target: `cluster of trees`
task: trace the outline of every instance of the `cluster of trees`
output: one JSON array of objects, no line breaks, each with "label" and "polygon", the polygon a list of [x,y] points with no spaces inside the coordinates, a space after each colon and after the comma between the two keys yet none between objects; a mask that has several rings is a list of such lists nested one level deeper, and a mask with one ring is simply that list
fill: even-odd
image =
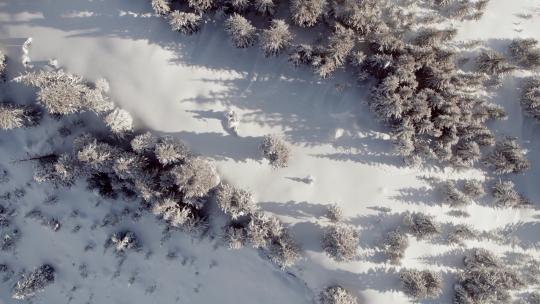
[{"label": "cluster of trees", "polygon": [[540,47],[538,47],[538,41],[532,38],[528,38],[522,39],[523,38],[518,38],[513,40],[509,46],[509,51],[513,60],[519,65],[525,68],[534,69],[540,67]]},{"label": "cluster of trees", "polygon": [[21,279],[17,281],[17,282],[13,290],[12,296],[14,299],[23,300],[28,298],[32,296],[54,282],[55,280],[55,268],[48,264],[43,264],[35,269],[27,275],[23,275]]},{"label": "cluster of trees", "polygon": [[453,207],[460,207],[468,204],[472,201],[480,198],[485,195],[484,187],[481,181],[477,180],[466,180],[461,183],[457,183],[457,181],[449,180],[442,183],[437,187],[442,197],[444,203],[448,204]]},{"label": "cluster of trees", "polygon": [[459,304],[507,303],[510,299],[510,292],[522,288],[525,284],[514,270],[508,268],[496,257],[490,252],[484,249],[474,249],[464,258],[465,268],[459,275],[458,281],[454,287],[455,292],[454,297],[454,303]]}]

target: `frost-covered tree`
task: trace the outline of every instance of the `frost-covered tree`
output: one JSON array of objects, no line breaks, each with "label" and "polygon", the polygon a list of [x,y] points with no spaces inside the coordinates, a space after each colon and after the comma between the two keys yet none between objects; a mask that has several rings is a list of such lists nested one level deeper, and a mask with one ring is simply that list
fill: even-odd
[{"label": "frost-covered tree", "polygon": [[100,142],[94,139],[85,145],[79,150],[74,151],[76,152],[77,160],[83,164],[87,169],[95,170],[101,173],[108,173],[113,171],[113,168],[116,157],[120,154],[120,151],[116,148],[106,143]]},{"label": "frost-covered tree", "polygon": [[250,4],[250,0],[226,0],[225,3],[225,11],[228,12],[232,12],[243,13],[249,8]]},{"label": "frost-covered tree", "polygon": [[464,258],[465,266],[465,270],[459,274],[458,281],[454,287],[454,298],[453,302],[456,304],[473,304],[496,303],[503,303],[509,301],[511,297],[509,292],[524,287],[524,283],[516,272],[504,266],[493,254],[486,250],[482,249],[474,249]]},{"label": "frost-covered tree", "polygon": [[27,299],[35,295],[37,292],[41,291],[46,287],[52,284],[55,280],[56,272],[54,267],[48,264],[45,264],[38,267],[31,272],[27,275],[23,275],[21,279],[17,281],[17,282],[13,290],[12,297],[15,299],[22,300]]},{"label": "frost-covered tree", "polygon": [[158,160],[160,164],[165,165],[175,164],[183,161],[187,159],[190,155],[189,149],[181,140],[171,137],[167,137],[160,140],[155,146],[155,155]]},{"label": "frost-covered tree", "polygon": [[407,214],[404,219],[404,223],[408,228],[410,233],[419,238],[428,238],[432,236],[441,232],[440,227],[435,221],[434,223],[433,217],[426,215],[422,213],[414,213],[410,214]]},{"label": "frost-covered tree", "polygon": [[322,59],[320,63],[316,65],[316,73],[324,79],[334,72],[346,62],[347,57],[355,46],[355,36],[352,30],[338,24],[334,28],[333,34],[329,38],[329,45],[325,50]]},{"label": "frost-covered tree", "polygon": [[319,303],[322,304],[358,304],[355,296],[341,286],[329,286],[322,291],[319,295]]},{"label": "frost-covered tree", "polygon": [[286,232],[284,232],[277,237],[272,238],[268,248],[269,250],[268,255],[269,253],[270,260],[280,267],[283,268],[287,268],[292,266],[299,260],[301,256],[301,252],[300,248],[293,239],[291,235]]},{"label": "frost-covered tree", "polygon": [[39,121],[41,115],[37,110],[31,107],[13,104],[11,103],[0,103],[0,130],[9,130],[17,128],[28,127],[36,125]]},{"label": "frost-covered tree", "polygon": [[174,227],[188,227],[194,223],[194,215],[190,207],[182,204],[173,198],[168,197],[159,200],[153,204],[152,209],[152,213],[160,217],[164,220],[170,225]]},{"label": "frost-covered tree", "polygon": [[518,64],[526,68],[536,69],[536,68],[540,67],[540,49],[538,46],[538,40],[531,38],[522,39],[520,38],[515,38],[509,46],[509,50],[513,60]]},{"label": "frost-covered tree", "polygon": [[494,203],[498,206],[507,207],[521,207],[528,203],[515,189],[515,184],[511,181],[498,181],[493,185],[492,189],[492,194],[495,199]]},{"label": "frost-covered tree", "polygon": [[123,254],[129,250],[138,251],[142,248],[140,242],[135,234],[131,231],[121,231],[113,234],[108,240],[105,247],[112,246],[117,254]]},{"label": "frost-covered tree", "polygon": [[271,242],[272,239],[280,237],[284,231],[282,224],[276,217],[268,216],[261,212],[255,212],[251,214],[249,223],[247,229],[248,234],[248,238],[254,248],[267,248]]},{"label": "frost-covered tree", "polygon": [[521,105],[525,113],[529,116],[537,120],[540,120],[540,78],[528,78],[523,82],[523,86],[522,93],[520,101],[521,101]]},{"label": "frost-covered tree", "polygon": [[287,167],[289,162],[290,154],[290,149],[286,142],[278,136],[272,135],[266,135],[261,143],[260,148],[264,157],[269,161],[271,166],[275,169]]},{"label": "frost-covered tree", "polygon": [[408,295],[416,299],[433,298],[439,297],[442,292],[442,277],[440,273],[427,270],[420,271],[418,270],[403,270],[400,274],[400,278],[403,286],[404,292]]},{"label": "frost-covered tree", "polygon": [[460,167],[471,167],[480,159],[481,155],[480,146],[476,142],[472,141],[460,141],[455,147],[454,155],[451,161],[455,166]]},{"label": "frost-covered tree", "polygon": [[151,2],[152,8],[156,14],[161,15],[167,15],[170,11],[170,5],[168,1],[166,0],[152,0]]},{"label": "frost-covered tree", "polygon": [[496,75],[508,73],[516,69],[512,66],[511,66],[503,55],[495,51],[491,50],[481,52],[477,59],[477,66],[479,71],[485,73],[489,75]]},{"label": "frost-covered tree", "polygon": [[343,224],[338,224],[334,225],[331,225],[325,228],[322,238],[322,246],[326,253],[338,261],[349,261],[354,259],[358,253],[358,243],[359,233],[354,227]]},{"label": "frost-covered tree", "polygon": [[116,134],[120,134],[134,130],[133,129],[133,119],[131,115],[127,111],[122,109],[117,108],[104,117],[105,124],[111,129],[111,131]]},{"label": "frost-covered tree", "polygon": [[454,228],[449,234],[449,235],[448,239],[450,243],[458,244],[462,245],[464,240],[473,239],[477,238],[478,236],[478,232],[474,230],[470,227],[466,225],[461,224],[454,227]]},{"label": "frost-covered tree", "polygon": [[293,22],[297,25],[303,27],[310,27],[315,25],[320,19],[326,6],[326,0],[291,0],[290,6],[290,10],[292,17]]},{"label": "frost-covered tree", "polygon": [[470,179],[472,180],[466,180],[463,185],[463,193],[467,196],[471,198],[476,199],[481,197],[485,195],[485,191],[482,182],[478,180],[474,180]]},{"label": "frost-covered tree", "polygon": [[366,0],[362,1],[348,0],[330,0],[330,10],[336,20],[353,29],[363,35],[367,35],[376,31],[381,31],[384,27],[381,14],[382,12],[380,2],[376,0]]},{"label": "frost-covered tree", "polygon": [[74,184],[76,179],[81,174],[78,161],[70,154],[63,154],[59,156],[53,155],[52,156],[39,159],[38,158],[33,177],[36,182],[41,183],[47,182],[57,186],[64,186],[68,187]]},{"label": "frost-covered tree", "polygon": [[289,29],[289,25],[285,21],[281,19],[274,19],[271,23],[269,28],[262,31],[260,38],[261,47],[265,53],[266,56],[276,56],[288,47],[291,43],[293,39],[293,36]]},{"label": "frost-covered tree", "polygon": [[183,164],[175,166],[171,171],[174,177],[175,184],[176,184],[186,200],[197,199],[207,195],[210,190],[218,185],[220,180],[216,170],[208,161],[198,157],[196,158],[190,158]]},{"label": "frost-covered tree", "polygon": [[113,166],[113,172],[121,179],[127,180],[128,179],[134,180],[138,178],[144,174],[144,170],[148,163],[148,160],[144,157],[131,152],[122,152],[115,158]]},{"label": "frost-covered tree", "polygon": [[382,247],[386,256],[390,261],[391,263],[395,264],[399,264],[404,255],[406,250],[409,245],[408,238],[406,234],[398,230],[394,230],[389,232],[386,236],[383,242]]},{"label": "frost-covered tree", "polygon": [[343,211],[341,207],[340,207],[336,204],[331,204],[326,208],[326,212],[325,214],[328,219],[333,222],[338,222],[342,220],[343,218]]},{"label": "frost-covered tree", "polygon": [[452,181],[448,181],[443,183],[439,186],[439,190],[442,196],[444,202],[451,206],[456,207],[462,206],[468,204],[470,201],[468,197],[462,191],[458,189],[457,185]]},{"label": "frost-covered tree", "polygon": [[237,48],[246,48],[254,45],[257,40],[257,34],[256,29],[249,20],[248,20],[241,15],[234,13],[225,22],[225,28],[226,32],[230,35],[232,42]]},{"label": "frost-covered tree", "polygon": [[187,12],[183,12],[176,10],[169,15],[169,24],[172,30],[180,32],[187,35],[191,35],[199,31],[202,19],[201,15],[193,13]]},{"label": "frost-covered tree", "polygon": [[525,155],[516,138],[512,137],[506,137],[496,143],[495,147],[492,153],[485,158],[484,162],[488,167],[493,169],[496,174],[520,173],[526,170],[530,167],[529,161],[527,160]]},{"label": "frost-covered tree", "polygon": [[433,28],[428,28],[426,29],[422,29],[414,39],[414,43],[422,47],[432,47],[437,45],[442,42],[450,40],[454,38],[457,34],[457,29],[451,29],[441,30]]},{"label": "frost-covered tree", "polygon": [[234,219],[236,219],[240,217],[248,214],[252,212],[255,208],[253,204],[252,194],[245,190],[237,188],[228,184],[221,184],[217,190],[216,195],[217,202],[219,206],[225,213],[229,215]]},{"label": "frost-covered tree", "polygon": [[91,111],[99,113],[112,110],[114,106],[110,100],[105,96],[102,87],[94,87],[87,83],[79,76],[66,73],[60,69],[55,71],[41,71],[28,73],[16,78],[15,80],[38,88],[37,97],[37,101],[45,107],[49,113],[65,115],[83,111]]},{"label": "frost-covered tree", "polygon": [[247,236],[247,232],[245,228],[241,227],[237,227],[234,225],[230,225],[224,228],[224,240],[229,248],[232,249],[240,249],[244,247],[246,240]]},{"label": "frost-covered tree", "polygon": [[136,136],[131,140],[130,144],[133,151],[139,154],[150,154],[154,152],[156,145],[158,142],[158,138],[151,133],[149,132],[145,132],[147,133],[140,134]]},{"label": "frost-covered tree", "polygon": [[198,12],[203,12],[207,11],[211,9],[215,6],[215,1],[213,0],[189,0],[187,1],[189,6]]},{"label": "frost-covered tree", "polygon": [[273,0],[254,0],[253,4],[254,8],[257,13],[262,15],[273,16],[275,12],[276,6],[276,5]]}]

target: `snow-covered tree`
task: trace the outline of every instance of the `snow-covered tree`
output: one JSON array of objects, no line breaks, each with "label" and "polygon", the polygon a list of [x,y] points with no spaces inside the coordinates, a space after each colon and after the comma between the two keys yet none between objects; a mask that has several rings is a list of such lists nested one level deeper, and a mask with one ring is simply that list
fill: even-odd
[{"label": "snow-covered tree", "polygon": [[469,197],[475,199],[479,198],[485,195],[485,191],[482,182],[478,180],[474,180],[470,179],[472,180],[466,180],[463,185],[463,193]]},{"label": "snow-covered tree", "polygon": [[521,105],[525,113],[529,116],[535,119],[540,121],[540,78],[529,78],[524,81],[523,86],[521,98]]},{"label": "snow-covered tree", "polygon": [[85,166],[90,169],[95,170],[101,173],[106,173],[113,172],[114,163],[116,158],[120,153],[118,149],[106,143],[99,142],[94,139],[94,140],[82,147],[82,149],[76,152],[77,160]]},{"label": "snow-covered tree", "polygon": [[131,142],[131,147],[133,151],[139,154],[144,154],[153,153],[157,143],[158,143],[158,138],[151,133],[149,132],[145,132],[134,137]]},{"label": "snow-covered tree", "polygon": [[314,55],[314,51],[312,47],[309,45],[304,44],[300,44],[295,47],[293,51],[289,54],[288,60],[293,67],[297,68],[302,65],[307,65],[312,63]]},{"label": "snow-covered tree", "polygon": [[457,185],[452,181],[448,181],[443,183],[439,186],[439,190],[442,196],[444,202],[451,206],[456,207],[462,206],[468,204],[470,201],[468,197],[462,191],[458,189]]},{"label": "snow-covered tree", "polygon": [[489,75],[496,75],[508,73],[516,69],[512,66],[511,66],[503,55],[495,51],[491,50],[481,52],[477,59],[477,66],[479,71],[485,73]]},{"label": "snow-covered tree", "polygon": [[525,285],[516,272],[506,267],[491,253],[484,249],[474,249],[464,258],[465,266],[465,270],[459,274],[458,281],[454,287],[454,297],[453,302],[457,304],[503,303],[509,301],[511,291],[522,288]]},{"label": "snow-covered tree", "polygon": [[187,12],[183,12],[176,10],[169,15],[169,23],[173,31],[177,31],[187,35],[191,35],[199,31],[202,19],[201,15],[193,13]]},{"label": "snow-covered tree", "polygon": [[10,103],[0,103],[0,130],[9,130],[17,128],[27,127],[36,125],[39,121],[41,115],[37,110],[27,106],[18,105]]},{"label": "snow-covered tree", "polygon": [[133,119],[129,112],[122,109],[116,108],[106,116],[105,116],[104,120],[106,124],[111,130],[113,133],[120,134],[134,130],[133,129]]},{"label": "snow-covered tree", "polygon": [[322,78],[326,78],[338,68],[344,65],[349,54],[355,46],[355,36],[352,30],[338,24],[334,28],[333,34],[329,38],[329,44],[324,53],[321,63],[316,66],[316,71]]},{"label": "snow-covered tree", "polygon": [[498,206],[507,207],[521,207],[528,202],[515,190],[515,184],[511,181],[498,181],[493,185],[492,189],[492,194],[495,199],[494,203]]},{"label": "snow-covered tree", "polygon": [[198,12],[202,12],[207,11],[214,7],[215,5],[215,1],[213,0],[189,0],[187,1],[189,6]]},{"label": "snow-covered tree", "polygon": [[226,0],[225,3],[226,12],[230,12],[243,13],[249,8],[250,4],[250,0]]},{"label": "snow-covered tree", "polygon": [[148,164],[148,160],[144,157],[131,152],[122,152],[115,158],[113,166],[113,172],[121,179],[127,180],[128,179],[135,180],[140,176],[144,174],[144,170],[147,164]]},{"label": "snow-covered tree", "polygon": [[506,137],[496,143],[495,147],[492,153],[487,156],[484,162],[486,165],[494,170],[495,174],[520,173],[526,170],[530,167],[529,161],[527,160],[525,155],[516,138],[510,137]]},{"label": "snow-covered tree", "polygon": [[57,186],[65,186],[67,187],[73,185],[76,179],[80,174],[80,169],[76,159],[71,154],[63,154],[59,156],[52,156],[49,158],[43,158],[37,161],[33,177],[36,182],[41,183],[47,182]]},{"label": "snow-covered tree", "polygon": [[170,225],[174,227],[183,227],[192,225],[194,222],[194,214],[189,206],[183,205],[174,199],[175,198],[166,197],[155,202],[152,207],[152,213],[160,217],[164,220]]},{"label": "snow-covered tree", "polygon": [[398,230],[394,230],[389,232],[386,236],[383,242],[382,246],[385,254],[392,264],[399,264],[401,259],[402,259],[406,250],[409,245],[408,238],[406,234]]},{"label": "snow-covered tree", "polygon": [[433,219],[431,216],[426,215],[422,213],[413,213],[411,214],[407,214],[404,219],[404,222],[409,229],[409,232],[418,238],[428,238],[432,236],[441,232],[440,227]]},{"label": "snow-covered tree", "polygon": [[135,234],[131,231],[121,231],[113,234],[108,240],[106,244],[106,247],[112,246],[117,254],[124,254],[127,250],[139,251],[141,248],[141,244],[139,240]]},{"label": "snow-covered tree", "polygon": [[207,195],[210,190],[218,185],[220,180],[215,167],[206,160],[196,157],[198,158],[190,158],[183,164],[175,166],[171,171],[174,177],[175,182],[185,199],[189,200],[201,198]]},{"label": "snow-covered tree", "polygon": [[261,143],[260,148],[264,157],[269,161],[271,166],[275,169],[287,167],[289,162],[290,154],[290,149],[286,142],[279,137],[274,135],[266,135]]},{"label": "snow-covered tree", "polygon": [[473,239],[474,239],[478,237],[478,232],[474,230],[470,227],[466,225],[461,224],[456,226],[455,226],[453,230],[449,233],[449,235],[448,239],[450,243],[462,245],[464,240]]},{"label": "snow-covered tree", "polygon": [[341,207],[336,204],[331,204],[326,208],[326,212],[325,214],[328,219],[333,222],[338,222],[342,220],[343,218],[343,211]]},{"label": "snow-covered tree", "polygon": [[319,295],[319,304],[357,304],[356,297],[347,290],[340,286],[329,286],[322,291]]},{"label": "snow-covered tree", "polygon": [[322,238],[322,246],[326,253],[338,261],[349,261],[354,259],[358,253],[358,243],[359,233],[354,227],[343,224],[334,224],[336,225],[331,225],[325,228]]},{"label": "snow-covered tree", "polygon": [[455,146],[454,156],[451,161],[455,166],[460,167],[471,167],[480,159],[481,155],[480,146],[476,142],[472,141],[462,141]]},{"label": "snow-covered tree", "polygon": [[167,15],[170,11],[170,5],[168,1],[166,0],[152,0],[151,2],[152,8],[156,14],[161,15]]},{"label": "snow-covered tree", "polygon": [[450,40],[454,38],[457,33],[457,29],[451,29],[441,30],[433,28],[428,28],[426,29],[422,29],[414,39],[414,43],[422,47],[432,47],[437,45],[442,42]]},{"label": "snow-covered tree", "polygon": [[293,36],[289,29],[288,24],[284,20],[280,19],[273,19],[269,28],[262,31],[260,38],[260,43],[263,50],[266,56],[273,56],[277,55],[287,48],[291,43],[293,39]]},{"label": "snow-covered tree", "polygon": [[181,140],[171,137],[167,137],[160,140],[155,146],[155,155],[158,160],[160,164],[165,165],[175,164],[181,162],[185,160],[190,156],[190,152],[188,148]]},{"label": "snow-covered tree", "polygon": [[92,87],[79,76],[66,73],[60,69],[56,71],[41,71],[28,73],[16,78],[15,80],[38,88],[37,101],[47,109],[49,113],[65,115],[83,111],[91,111],[99,113],[112,110],[114,106],[101,89]]},{"label": "snow-covered tree", "polygon": [[292,17],[293,22],[297,25],[303,27],[310,27],[315,25],[320,19],[326,6],[326,0],[291,0],[290,6],[290,10]]},{"label": "snow-covered tree", "polygon": [[276,217],[268,216],[261,212],[253,212],[250,217],[250,221],[247,228],[248,238],[254,248],[267,248],[273,238],[280,237],[284,231],[284,229],[280,221]]},{"label": "snow-covered tree", "polygon": [[254,5],[255,10],[258,14],[270,16],[273,16],[275,12],[276,6],[276,5],[273,0],[254,0],[253,7]]},{"label": "snow-covered tree", "polygon": [[367,35],[376,31],[381,31],[384,26],[382,20],[381,11],[382,13],[380,2],[376,0],[366,0],[362,1],[348,0],[330,0],[330,6],[331,12],[336,20],[353,29],[363,35]]},{"label": "snow-covered tree", "polygon": [[439,297],[442,292],[442,277],[440,273],[428,270],[418,271],[420,270],[414,270],[404,270],[400,273],[400,277],[403,287],[405,293],[410,296],[416,299],[433,298]]},{"label": "snow-covered tree", "polygon": [[270,260],[282,268],[287,268],[292,266],[299,260],[301,256],[300,252],[301,252],[300,248],[289,234],[284,231],[281,235],[272,239],[269,246],[269,253]]},{"label": "snow-covered tree", "polygon": [[540,49],[538,46],[538,40],[531,38],[522,39],[520,38],[515,38],[509,46],[509,50],[511,54],[513,60],[518,64],[526,68],[536,69],[536,68],[540,67]]},{"label": "snow-covered tree", "polygon": [[252,25],[250,21],[245,18],[241,15],[234,13],[225,22],[225,28],[226,32],[230,35],[232,42],[237,48],[246,48],[254,45],[257,40],[257,35],[256,28]]},{"label": "snow-covered tree", "polygon": [[237,188],[228,184],[221,184],[217,190],[216,195],[217,202],[219,206],[225,213],[229,215],[234,219],[236,219],[242,216],[247,215],[252,212],[255,208],[253,204],[252,194],[245,190]]},{"label": "snow-covered tree", "polygon": [[21,279],[17,281],[17,282],[13,290],[12,298],[16,299],[21,300],[27,299],[35,295],[37,292],[41,291],[46,287],[54,283],[55,279],[56,272],[54,267],[48,264],[45,264],[38,267],[31,272],[27,275],[23,275]]},{"label": "snow-covered tree", "polygon": [[246,241],[247,235],[246,229],[242,227],[237,227],[233,225],[230,225],[225,227],[224,232],[224,240],[229,248],[232,249],[240,249],[244,247]]}]

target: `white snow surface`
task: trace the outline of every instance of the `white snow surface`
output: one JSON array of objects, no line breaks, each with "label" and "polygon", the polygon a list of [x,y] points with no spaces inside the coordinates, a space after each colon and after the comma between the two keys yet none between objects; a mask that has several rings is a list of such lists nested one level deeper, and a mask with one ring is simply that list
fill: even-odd
[{"label": "white snow surface", "polygon": [[[328,80],[320,80],[304,69],[293,70],[284,57],[266,59],[258,49],[234,49],[218,22],[207,21],[200,33],[187,37],[171,32],[163,20],[152,15],[149,0],[16,0],[0,0],[0,45],[10,58],[21,58],[21,45],[29,37],[33,38],[30,53],[33,65],[45,64],[54,57],[61,68],[93,80],[104,78],[109,82],[111,99],[133,116],[135,127],[180,137],[196,152],[214,161],[222,177],[233,184],[251,190],[261,209],[277,216],[287,224],[304,249],[305,257],[298,265],[286,271],[279,270],[253,249],[227,250],[215,239],[195,239],[178,232],[162,245],[160,241],[162,226],[149,214],[136,222],[121,216],[118,225],[101,227],[101,219],[108,213],[122,213],[124,202],[102,200],[85,190],[82,183],[70,189],[56,190],[46,186],[25,186],[31,178],[29,165],[13,161],[48,144],[41,129],[2,132],[0,146],[1,164],[10,172],[11,182],[0,185],[2,192],[18,187],[26,188],[27,195],[16,202],[21,205],[16,218],[23,236],[14,255],[0,255],[0,263],[7,262],[17,271],[49,262],[57,267],[57,282],[34,299],[34,303],[310,303],[319,291],[329,284],[339,284],[352,291],[362,303],[408,303],[412,301],[401,292],[398,275],[400,267],[429,268],[442,271],[446,282],[443,296],[431,303],[450,303],[455,273],[462,266],[460,248],[435,241],[417,241],[412,238],[401,266],[392,266],[379,259],[377,246],[387,232],[400,226],[403,212],[421,211],[434,216],[442,223],[465,223],[484,231],[502,230],[514,241],[505,244],[486,242],[467,242],[468,247],[486,247],[500,254],[527,253],[540,258],[540,213],[532,209],[499,209],[480,203],[465,207],[471,217],[459,218],[446,214],[452,209],[441,204],[431,193],[423,177],[485,179],[485,173],[478,170],[458,171],[448,168],[406,168],[393,153],[389,136],[381,125],[374,120],[365,103],[367,88],[358,86],[343,72]],[[481,39],[487,47],[502,48],[514,37],[533,37],[540,40],[539,0],[492,0],[481,21],[461,24],[458,40]],[[523,116],[519,104],[518,78],[508,76],[493,96],[509,113],[509,120],[491,125],[500,135],[516,135],[527,150],[532,167],[525,175],[515,177],[519,191],[538,205],[540,193],[536,178],[540,177],[540,147],[539,126]],[[360,258],[355,262],[337,263],[324,254],[320,245],[321,228],[329,223],[324,217],[325,207],[333,202],[343,208],[347,222],[360,230]],[[265,134],[280,134],[292,145],[292,154],[289,168],[273,170],[260,154],[258,147]],[[140,235],[144,251],[129,254],[121,266],[112,251],[104,251],[103,245],[109,235],[126,227]],[[61,220],[62,228],[56,233],[23,215],[36,207]],[[224,129],[223,113],[233,110],[241,121],[238,137]],[[0,283],[0,303],[16,303],[9,291],[14,281]],[[42,205],[45,196],[58,192],[59,202],[51,206]],[[79,264],[88,264],[88,278],[79,275]],[[87,243],[95,243],[95,250],[83,251]],[[32,103],[32,96],[23,96],[19,102]],[[518,14],[534,14],[532,19],[520,18]],[[16,63],[12,63],[11,77],[16,76]],[[82,227],[77,233],[70,232],[77,223]],[[173,259],[165,257],[171,251],[179,255]],[[311,176],[312,183],[305,183],[305,176]],[[81,215],[72,216],[74,209]]]}]

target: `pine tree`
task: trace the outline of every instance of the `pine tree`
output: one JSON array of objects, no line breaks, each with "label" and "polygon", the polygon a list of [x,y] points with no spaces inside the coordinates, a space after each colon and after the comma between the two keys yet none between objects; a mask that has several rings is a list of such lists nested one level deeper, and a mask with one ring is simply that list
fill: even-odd
[{"label": "pine tree", "polygon": [[8,103],[0,103],[0,130],[9,130],[17,128],[28,127],[36,125],[38,123],[41,116],[39,112],[31,107],[19,105]]},{"label": "pine tree", "polygon": [[263,138],[260,148],[264,157],[269,161],[271,165],[274,169],[283,168],[287,167],[289,162],[290,154],[290,149],[284,140],[278,137],[273,135],[268,135]]},{"label": "pine tree", "polygon": [[254,0],[254,3],[253,3],[255,10],[258,14],[269,16],[273,16],[275,13],[276,5],[273,0]]},{"label": "pine tree", "polygon": [[181,140],[172,138],[170,137],[166,137],[156,144],[155,149],[155,155],[158,160],[160,164],[165,165],[175,164],[183,161],[187,159],[190,155],[189,149]]},{"label": "pine tree", "polygon": [[383,242],[383,249],[387,257],[391,263],[395,264],[399,264],[401,259],[402,259],[406,250],[409,245],[408,239],[406,234],[398,230],[394,230],[389,232],[386,236]]},{"label": "pine tree", "polygon": [[409,229],[409,232],[415,236],[420,239],[424,238],[428,238],[432,236],[441,232],[440,227],[437,223],[434,222],[433,218],[424,214],[420,213],[415,213],[411,214],[405,215],[404,222]]},{"label": "pine tree", "polygon": [[322,239],[322,246],[326,253],[338,261],[349,261],[355,258],[358,253],[358,242],[359,234],[353,227],[342,224],[329,225],[325,230]]},{"label": "pine tree", "polygon": [[152,8],[156,14],[161,15],[167,15],[170,11],[170,5],[168,1],[166,0],[152,0],[151,4],[152,6]]},{"label": "pine tree", "polygon": [[495,205],[503,207],[521,207],[528,202],[515,190],[515,184],[511,181],[498,181],[492,188],[492,194],[495,199]]},{"label": "pine tree", "polygon": [[160,217],[164,220],[170,225],[174,227],[179,227],[190,226],[194,221],[194,214],[189,206],[183,205],[171,197],[161,199],[154,203],[152,207],[152,212],[156,215]]},{"label": "pine tree", "polygon": [[279,237],[284,233],[284,229],[281,223],[278,219],[274,217],[268,216],[261,212],[253,212],[250,216],[250,220],[247,228],[248,238],[254,248],[267,248],[269,245],[272,239]]},{"label": "pine tree", "polygon": [[518,64],[526,68],[536,69],[536,68],[540,67],[540,49],[538,46],[538,41],[532,38],[522,39],[518,38],[513,40],[509,46],[509,50],[511,54],[513,60]]},{"label": "pine tree", "polygon": [[310,27],[315,25],[320,19],[322,15],[326,5],[326,0],[292,0],[290,4],[290,10],[292,15],[292,19],[295,24],[302,27]]},{"label": "pine tree", "polygon": [[131,115],[127,111],[122,109],[116,108],[106,116],[105,116],[104,120],[106,124],[111,130],[114,134],[120,134],[134,130],[133,129],[133,119]]},{"label": "pine tree", "polygon": [[261,46],[266,56],[276,56],[288,47],[293,39],[293,36],[290,31],[288,24],[284,20],[278,19],[274,19],[271,23],[270,27],[262,32],[260,39]]},{"label": "pine tree", "polygon": [[187,0],[189,7],[193,8],[195,11],[199,12],[203,12],[207,11],[211,9],[215,6],[215,1],[213,0]]},{"label": "pine tree", "polygon": [[242,16],[234,12],[225,22],[225,28],[226,32],[230,35],[233,43],[237,48],[246,48],[254,45],[257,39],[256,29],[251,23],[251,22]]},{"label": "pine tree", "polygon": [[529,78],[524,81],[521,98],[521,105],[525,113],[529,116],[537,120],[540,120],[540,78]]},{"label": "pine tree", "polygon": [[510,137],[506,137],[497,143],[492,153],[487,156],[484,162],[487,166],[493,169],[496,174],[521,173],[529,168],[529,162],[526,158],[524,153],[518,143],[516,138]]},{"label": "pine tree", "polygon": [[216,197],[218,205],[225,213],[229,215],[234,219],[247,215],[255,209],[253,203],[252,198],[252,194],[247,191],[242,189],[236,188],[228,184],[221,184],[217,190]]},{"label": "pine tree", "polygon": [[508,63],[506,58],[501,54],[497,52],[492,50],[488,50],[483,52],[478,56],[477,61],[478,70],[489,75],[493,75],[506,74],[516,69]]},{"label": "pine tree", "polygon": [[322,304],[357,304],[356,298],[348,291],[340,286],[329,286],[322,291],[319,295],[319,302]]},{"label": "pine tree", "polygon": [[169,16],[169,23],[173,31],[177,31],[182,33],[186,35],[191,35],[199,31],[202,18],[200,15],[192,13],[175,10]]},{"label": "pine tree", "polygon": [[271,241],[269,248],[269,254],[270,260],[280,267],[285,268],[293,266],[301,257],[300,250],[299,246],[295,243],[292,237],[288,233],[284,232],[278,237],[274,237]]},{"label": "pine tree", "polygon": [[171,171],[174,177],[175,182],[185,199],[197,199],[207,195],[209,191],[218,185],[220,180],[215,167],[213,166],[205,160],[200,158],[191,158],[185,163],[174,167]]},{"label": "pine tree", "polygon": [[429,270],[417,271],[419,270],[403,270],[400,274],[401,279],[405,293],[410,296],[416,299],[433,298],[437,298],[442,292],[442,278],[440,274]]}]

